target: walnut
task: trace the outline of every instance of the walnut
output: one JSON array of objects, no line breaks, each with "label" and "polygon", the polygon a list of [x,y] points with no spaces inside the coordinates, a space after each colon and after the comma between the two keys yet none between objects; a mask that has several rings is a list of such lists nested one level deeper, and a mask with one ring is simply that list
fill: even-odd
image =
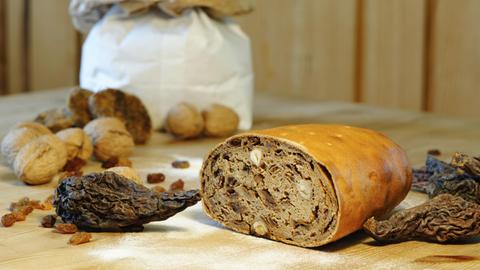
[{"label": "walnut", "polygon": [[147,142],[151,136],[152,128],[151,120],[148,111],[140,99],[134,95],[126,93],[120,90],[114,89],[105,89],[107,90],[100,91],[89,97],[89,110],[95,118],[104,117],[117,117],[125,124],[126,128],[132,136],[136,144],[143,144]]},{"label": "walnut", "polygon": [[38,184],[43,184],[49,182],[55,174],[59,172],[67,162],[67,149],[63,141],[54,135],[50,134],[43,135],[33,140],[21,148],[15,159],[13,166],[17,176],[26,183],[35,185]]},{"label": "walnut", "polygon": [[69,110],[72,114],[72,119],[74,123],[77,127],[83,127],[92,120],[92,116],[89,110],[89,105],[88,103],[89,97],[93,95],[93,92],[80,88],[75,88],[70,94],[67,101],[67,105]]},{"label": "walnut", "polygon": [[53,132],[57,132],[64,129],[72,127],[74,124],[70,111],[66,108],[54,108],[41,113],[35,118],[35,122],[43,124]]},{"label": "walnut", "polygon": [[143,182],[138,174],[136,170],[130,167],[113,167],[108,169],[105,171],[110,171],[120,175],[124,177],[137,183],[138,184],[143,185]]},{"label": "walnut", "polygon": [[268,231],[268,230],[265,223],[262,221],[257,221],[255,222],[254,222],[252,227],[253,227],[255,234],[262,236],[266,235]]},{"label": "walnut", "polygon": [[166,129],[171,133],[177,137],[183,139],[198,137],[202,133],[204,126],[204,122],[202,117],[199,111],[192,105],[184,102],[185,103],[180,103],[171,109],[170,110],[167,116],[166,123]]},{"label": "walnut", "polygon": [[296,183],[296,187],[299,194],[302,198],[307,200],[311,199],[312,195],[312,186],[311,181],[300,179],[298,183]]},{"label": "walnut", "polygon": [[114,157],[127,157],[132,154],[134,146],[134,142],[132,137],[125,127],[125,126],[119,119],[112,117],[105,117],[96,119],[88,123],[83,129],[92,140],[94,147],[94,153],[97,159],[104,161]]},{"label": "walnut", "polygon": [[78,158],[84,160],[88,160],[91,156],[93,152],[93,145],[91,140],[89,136],[80,128],[71,128],[60,131],[56,134],[61,140],[65,142],[67,149],[68,160],[73,160],[74,158]]},{"label": "walnut", "polygon": [[13,165],[16,156],[22,147],[34,139],[46,134],[51,134],[51,132],[45,127],[39,124],[35,123],[28,122],[24,122],[19,124],[8,132],[3,139],[1,145],[1,152],[10,166]]},{"label": "walnut", "polygon": [[202,112],[202,114],[205,124],[205,131],[204,131],[207,136],[220,137],[228,136],[233,134],[238,128],[239,118],[236,112],[230,108],[222,105],[214,104]]},{"label": "walnut", "polygon": [[261,162],[262,156],[263,155],[261,150],[257,148],[255,149],[253,149],[250,153],[250,159],[255,166],[259,166]]}]

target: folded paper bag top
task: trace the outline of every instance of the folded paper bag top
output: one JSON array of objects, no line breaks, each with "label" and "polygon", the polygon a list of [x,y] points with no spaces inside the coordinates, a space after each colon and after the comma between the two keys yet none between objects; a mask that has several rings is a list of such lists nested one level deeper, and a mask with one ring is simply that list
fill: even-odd
[{"label": "folded paper bag top", "polygon": [[229,228],[242,233],[251,234],[299,246],[310,247],[320,246],[339,239],[359,229],[368,218],[382,215],[390,211],[404,199],[410,188],[412,179],[411,168],[405,152],[396,144],[380,133],[370,130],[340,125],[297,125],[249,132],[231,137],[213,149],[206,157],[200,173],[201,189],[205,213]]},{"label": "folded paper bag top", "polygon": [[111,88],[120,89],[136,95],[144,102],[151,116],[154,129],[162,127],[169,109],[179,102],[190,102],[201,110],[215,103],[221,104],[234,109],[240,119],[239,129],[250,129],[252,119],[251,104],[253,89],[253,73],[250,44],[250,40],[234,22],[228,19],[222,21],[212,20],[202,9],[187,9],[178,17],[170,17],[153,10],[138,15],[125,18],[118,6],[115,6],[92,28],[83,46],[80,79],[81,87],[95,91]]}]

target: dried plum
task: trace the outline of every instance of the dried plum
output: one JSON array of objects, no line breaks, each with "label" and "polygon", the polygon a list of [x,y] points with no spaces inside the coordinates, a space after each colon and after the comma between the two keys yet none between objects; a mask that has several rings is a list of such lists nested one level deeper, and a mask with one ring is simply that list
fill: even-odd
[{"label": "dried plum", "polygon": [[151,222],[164,220],[197,203],[201,199],[198,190],[193,190],[171,194],[167,193],[158,193],[113,172],[104,172],[102,173],[93,173],[80,177],[71,177],[66,179],[57,187],[54,204],[58,215],[64,222],[72,223],[85,230],[114,231],[138,231],[143,229],[143,224]]},{"label": "dried plum", "polygon": [[437,159],[429,154],[427,158],[425,167],[419,169],[413,170],[413,182],[412,189],[418,191],[426,193],[431,197],[434,197],[440,194],[447,193],[459,196],[465,199],[473,202],[480,203],[480,159],[477,157],[470,157],[464,154],[456,153],[453,157],[450,164]]},{"label": "dried plum", "polygon": [[480,205],[463,199],[463,198],[449,194],[441,194],[423,204],[416,207],[401,211],[393,214],[388,220],[378,221],[371,217],[364,225],[364,231],[378,241],[386,243],[414,240],[419,240],[437,242],[450,242],[467,239],[480,236]]}]

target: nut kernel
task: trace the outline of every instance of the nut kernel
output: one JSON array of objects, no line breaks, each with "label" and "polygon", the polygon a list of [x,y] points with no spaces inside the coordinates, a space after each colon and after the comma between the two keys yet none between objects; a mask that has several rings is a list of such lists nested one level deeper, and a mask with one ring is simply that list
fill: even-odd
[{"label": "nut kernel", "polygon": [[262,151],[259,149],[253,149],[250,153],[250,159],[254,165],[259,166],[261,162],[262,156]]},{"label": "nut kernel", "polygon": [[302,179],[297,183],[296,184],[297,189],[301,197],[308,200],[309,199],[311,198],[312,194],[312,186],[310,181],[307,181]]},{"label": "nut kernel", "polygon": [[254,222],[252,227],[257,235],[263,236],[267,234],[268,230],[265,223],[262,221],[257,221],[255,222]]}]

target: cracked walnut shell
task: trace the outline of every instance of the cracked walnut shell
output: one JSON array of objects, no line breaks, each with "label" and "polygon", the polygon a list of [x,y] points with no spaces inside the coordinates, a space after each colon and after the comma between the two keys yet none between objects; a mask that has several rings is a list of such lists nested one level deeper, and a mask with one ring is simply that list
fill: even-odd
[{"label": "cracked walnut shell", "polygon": [[197,137],[202,133],[204,126],[204,122],[202,116],[198,110],[192,105],[188,103],[183,102],[178,104],[170,110],[167,116],[166,123],[166,129],[171,133],[177,137],[183,139],[187,139]]},{"label": "cracked walnut shell", "polygon": [[238,129],[239,118],[236,112],[230,108],[222,105],[214,104],[202,112],[205,124],[205,133],[207,136],[218,137],[223,137],[231,135]]}]

